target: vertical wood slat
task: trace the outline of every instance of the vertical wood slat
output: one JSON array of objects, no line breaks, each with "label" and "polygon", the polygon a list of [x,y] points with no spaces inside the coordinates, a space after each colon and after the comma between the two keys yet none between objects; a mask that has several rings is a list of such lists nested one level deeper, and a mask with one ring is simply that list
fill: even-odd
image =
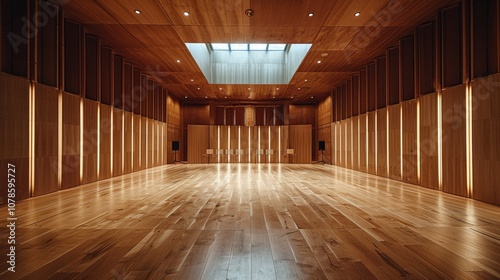
[{"label": "vertical wood slat", "polygon": [[388,162],[388,156],[387,140],[388,142],[387,135],[387,108],[383,108],[378,110],[376,115],[377,129],[376,133],[377,143],[377,175],[383,177],[388,177],[388,170],[387,172],[388,165],[387,160]]},{"label": "vertical wood slat", "polygon": [[416,184],[418,183],[417,170],[418,166],[417,155],[417,109],[417,104],[415,100],[409,100],[411,101],[406,101],[401,104],[402,108],[402,133],[403,137],[402,141],[403,145],[402,150],[403,171],[402,176],[402,180],[408,182]]},{"label": "vertical wood slat", "polygon": [[[271,126],[270,129],[271,139],[270,148],[273,150],[274,154],[271,158],[271,163],[283,162],[280,158],[280,153],[279,148],[280,146],[284,146],[284,143],[279,143],[282,142],[282,138],[279,137],[279,131],[281,127],[279,126]],[[241,128],[244,129],[244,127]],[[282,152],[281,155],[283,155]]]},{"label": "vertical wood slat", "polygon": [[78,94],[78,96],[81,92],[82,69],[81,56],[81,41],[82,39],[80,25],[76,23],[66,19],[64,23],[64,90],[69,93]]},{"label": "vertical wood slat", "polygon": [[83,103],[84,108],[83,115],[83,154],[81,155],[83,158],[83,173],[82,184],[86,184],[98,180],[97,173],[97,156],[98,148],[97,150],[98,142],[97,137],[98,133],[97,126],[97,117],[98,103],[92,100],[83,99]]},{"label": "vertical wood slat", "polygon": [[400,86],[401,90],[400,95],[400,101],[407,101],[415,98],[414,88],[415,90],[414,75],[414,40],[413,36],[409,36],[400,40],[399,66],[400,72]]},{"label": "vertical wood slat", "polygon": [[392,179],[401,180],[401,117],[401,105],[400,104],[396,105],[392,105],[388,107],[389,113],[389,140],[389,177]]},{"label": "vertical wood slat", "polygon": [[436,41],[435,22],[431,22],[420,25],[416,30],[416,42],[417,46],[416,51],[417,75],[416,88],[417,95],[422,95],[432,93],[436,91],[436,52]]},{"label": "vertical wood slat", "polygon": [[462,53],[463,49],[462,44],[462,11],[460,3],[441,10],[441,32],[442,36],[441,40],[442,48],[442,84],[443,88],[458,85],[462,83],[463,58]]},{"label": "vertical wood slat", "polygon": [[63,124],[62,131],[63,138],[62,147],[62,183],[61,188],[65,189],[80,185],[80,116],[80,97],[69,93],[63,92],[63,105],[62,120]]},{"label": "vertical wood slat", "polygon": [[133,133],[132,128],[132,122],[133,114],[130,112],[124,112],[123,115],[124,128],[123,133],[123,143],[124,147],[123,148],[124,154],[122,155],[124,164],[123,168],[124,170],[124,174],[127,174],[132,172],[133,165],[132,158],[133,151],[132,142]]},{"label": "vertical wood slat", "polygon": [[360,163],[359,164],[360,166],[359,171],[366,172],[368,171],[368,166],[367,161],[368,157],[367,144],[367,124],[368,126],[367,119],[367,114],[361,114],[359,117],[359,147],[360,145],[359,154],[359,159]]},{"label": "vertical wood slat", "polygon": [[296,158],[296,163],[311,163],[312,157],[311,151],[312,141],[312,125],[289,125],[289,135],[290,147],[295,150]]},{"label": "vertical wood slat", "polygon": [[55,88],[39,84],[35,84],[35,171],[35,175],[34,179],[35,185],[33,196],[41,195],[59,190],[58,175],[58,97],[59,91]]},{"label": "vertical wood slat", "polygon": [[420,184],[421,186],[433,189],[439,189],[438,158],[438,122],[437,93],[434,93],[426,95],[420,97],[420,140],[420,163],[421,175]]},{"label": "vertical wood slat", "polygon": [[335,161],[337,166],[343,166],[342,140],[341,139],[343,134],[341,130],[341,121],[337,121],[334,128],[335,130],[335,153],[336,157]]},{"label": "vertical wood slat", "polygon": [[473,162],[473,192],[472,197],[479,200],[500,205],[500,191],[498,187],[498,183],[500,179],[500,146],[497,141],[500,137],[500,114],[498,110],[500,107],[500,97],[497,87],[496,91],[492,84],[500,84],[500,74],[479,79],[472,82],[472,110],[473,146],[472,145]]},{"label": "vertical wood slat", "polygon": [[399,104],[400,100],[400,86],[399,51],[399,47],[395,47],[387,50],[387,81],[388,101],[388,105],[392,105]]},{"label": "vertical wood slat", "polygon": [[[188,125],[188,135],[187,139],[188,143],[188,163],[202,163],[207,162],[207,158],[203,156],[206,152],[209,146],[209,132],[210,126],[204,125]],[[210,160],[213,162],[213,159]]]},{"label": "vertical wood slat", "polygon": [[367,148],[368,164],[368,169],[367,171],[368,173],[376,175],[377,173],[376,159],[377,155],[376,150],[376,130],[375,126],[376,120],[376,112],[370,112],[366,115],[368,115],[367,121],[368,133],[367,138],[368,144]]},{"label": "vertical wood slat", "polygon": [[442,139],[442,152],[443,168],[442,191],[462,196],[467,196],[466,147],[466,109],[465,105],[466,93],[466,89],[465,85],[461,85],[443,90],[442,95]]},{"label": "vertical wood slat", "polygon": [[110,106],[104,104],[100,104],[100,127],[99,131],[100,135],[100,142],[99,140],[100,149],[99,178],[100,180],[109,178],[112,176],[111,163],[112,154],[111,153],[111,147],[113,143],[111,143],[111,123],[111,112],[112,110]]},{"label": "vertical wood slat", "polygon": [[350,169],[352,169],[352,148],[353,150],[352,143],[352,118],[348,118],[350,119],[345,120],[345,124],[346,144],[346,167]]},{"label": "vertical wood slat", "polygon": [[113,177],[119,176],[123,174],[122,155],[123,157],[122,148],[123,142],[122,131],[123,115],[123,111],[116,108],[112,110],[113,118],[113,127],[112,131],[113,135],[113,152],[112,156],[113,162],[112,160],[113,165],[112,174]]},{"label": "vertical wood slat", "polygon": [[352,169],[356,170],[360,170],[359,163],[359,155],[360,151],[359,146],[359,116],[356,116],[351,119],[352,123]]}]

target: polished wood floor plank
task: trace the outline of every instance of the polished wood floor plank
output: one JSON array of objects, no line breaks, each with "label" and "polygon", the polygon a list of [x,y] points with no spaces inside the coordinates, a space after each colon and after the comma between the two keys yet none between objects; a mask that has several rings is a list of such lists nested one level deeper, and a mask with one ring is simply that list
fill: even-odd
[{"label": "polished wood floor plank", "polygon": [[[7,262],[0,262],[0,279],[397,279],[500,279],[500,207],[388,179],[333,166],[292,164],[176,164],[137,172],[21,201],[16,206],[16,274],[7,272]],[[7,205],[0,206],[0,219],[7,221]],[[7,231],[0,231],[0,240],[7,240]]]}]

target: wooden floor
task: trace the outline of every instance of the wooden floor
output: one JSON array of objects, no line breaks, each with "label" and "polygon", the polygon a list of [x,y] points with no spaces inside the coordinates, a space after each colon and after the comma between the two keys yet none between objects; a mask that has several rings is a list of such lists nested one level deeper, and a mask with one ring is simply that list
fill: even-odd
[{"label": "wooden floor", "polygon": [[[212,164],[178,164],[156,168],[23,201],[17,204],[16,251],[16,273],[6,272],[6,245],[7,235],[4,225],[1,231],[1,279],[187,279],[473,279],[500,279],[500,207],[328,165]],[[5,205],[0,208],[0,218],[6,222],[7,210]]]}]

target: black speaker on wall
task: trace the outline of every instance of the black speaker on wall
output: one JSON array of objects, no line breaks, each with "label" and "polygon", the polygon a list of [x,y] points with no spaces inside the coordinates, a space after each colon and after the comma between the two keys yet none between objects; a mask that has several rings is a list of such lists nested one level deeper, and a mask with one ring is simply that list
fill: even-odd
[{"label": "black speaker on wall", "polygon": [[179,149],[179,141],[172,141],[172,151],[178,151]]},{"label": "black speaker on wall", "polygon": [[324,151],[325,149],[325,141],[319,141],[319,150]]}]

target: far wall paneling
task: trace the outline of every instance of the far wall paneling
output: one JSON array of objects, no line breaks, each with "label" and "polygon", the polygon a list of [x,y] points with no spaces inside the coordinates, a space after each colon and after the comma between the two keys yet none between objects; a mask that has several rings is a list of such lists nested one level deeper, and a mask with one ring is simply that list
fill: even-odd
[{"label": "far wall paneling", "polygon": [[172,163],[174,160],[174,154],[171,149],[172,141],[179,141],[180,145],[180,149],[177,153],[176,158],[178,160],[187,160],[187,148],[183,141],[182,136],[187,137],[187,127],[182,128],[182,113],[180,103],[169,95],[167,97],[167,123],[168,127],[167,136],[167,163]]},{"label": "far wall paneling", "polygon": [[333,165],[338,165],[337,162],[337,155],[336,148],[337,150],[336,137],[336,123],[334,122],[332,122],[330,126],[331,134],[331,145],[332,157],[330,158]]},{"label": "far wall paneling", "polygon": [[65,189],[80,185],[80,97],[69,93],[63,92],[63,108],[62,117],[63,127],[62,136],[63,134],[62,145],[62,188]]},{"label": "far wall paneling", "polygon": [[[271,156],[271,158],[270,162],[273,163],[281,162],[283,161],[280,156],[280,154],[283,155],[280,150],[280,146],[285,146],[283,142],[282,144],[282,138],[280,137],[281,131],[281,126],[271,126],[270,128],[270,132],[271,140],[270,147],[273,151],[273,156]],[[242,129],[244,128],[243,126]],[[281,141],[281,145],[280,144]]]},{"label": "far wall paneling", "polygon": [[403,164],[403,170],[402,177],[403,181],[404,181],[416,184],[418,183],[417,170],[418,169],[417,152],[417,105],[416,100],[410,100],[402,103],[402,121],[403,137],[402,141],[403,145],[402,149],[403,157],[402,156]]},{"label": "far wall paneling", "polygon": [[420,97],[420,166],[421,172],[420,185],[432,189],[439,189],[438,164],[438,119],[437,115],[438,111],[437,104],[437,93],[434,93],[426,95]]},{"label": "far wall paneling", "polygon": [[[115,177],[123,174],[122,166],[122,155],[123,157],[122,149],[123,139],[122,135],[123,111],[118,109],[114,109],[112,115],[113,113],[113,144],[112,142],[113,148],[113,160],[112,162],[113,166],[112,173],[113,177]],[[150,167],[152,166],[147,166]]]},{"label": "far wall paneling", "polygon": [[415,96],[414,89],[415,91],[414,74],[414,40],[413,36],[409,36],[400,40],[400,46],[399,59],[400,67],[399,65],[400,73],[401,102],[402,101],[412,100]]},{"label": "far wall paneling", "polygon": [[343,134],[341,130],[342,124],[341,126],[341,121],[337,121],[335,124],[335,151],[336,159],[335,159],[337,167],[338,166],[343,166],[343,163],[344,165],[342,154],[343,156],[342,149],[342,139]]},{"label": "far wall paneling", "polygon": [[111,156],[112,158],[111,149],[112,144],[111,141],[111,107],[107,105],[100,104],[100,127],[99,131],[100,135],[100,140],[99,142],[100,148],[99,180],[110,178],[112,176],[111,163]]},{"label": "far wall paneling", "polygon": [[368,145],[367,148],[368,164],[368,168],[367,172],[375,175],[377,174],[376,157],[377,157],[376,150],[376,131],[375,127],[376,121],[376,112],[370,112],[368,113],[367,124],[368,130],[367,141]]},{"label": "far wall paneling", "polygon": [[466,126],[465,93],[466,89],[464,85],[448,88],[442,91],[442,133],[443,131],[442,140],[443,171],[442,191],[462,196],[467,196],[466,155]]},{"label": "far wall paneling", "polygon": [[[59,190],[58,177],[58,89],[40,84],[36,84],[35,89],[35,164],[34,191],[33,195],[36,196],[52,192]],[[12,149],[14,146],[8,148]]]},{"label": "far wall paneling", "polygon": [[[331,131],[331,123],[323,125],[322,126],[318,128],[318,141],[325,141],[325,148],[324,155],[328,158],[324,160],[327,162],[331,161],[332,157],[332,150]],[[318,161],[321,161],[322,159],[321,151],[318,151],[318,155],[317,157]]]},{"label": "far wall paneling", "polygon": [[132,154],[133,158],[132,165],[132,169],[134,172],[140,170],[140,139],[141,131],[140,126],[141,122],[141,118],[139,115],[133,114],[132,116],[133,126],[132,143],[133,141],[132,148]]},{"label": "far wall paneling", "polygon": [[210,141],[209,132],[210,126],[206,125],[188,125],[188,135],[187,139],[188,145],[188,163],[203,163],[207,162],[207,157],[203,155],[206,154],[206,149],[209,148],[209,139]]},{"label": "far wall paneling", "polygon": [[295,156],[290,156],[286,154],[288,148],[290,148],[289,143],[289,126],[281,126],[281,139],[280,137],[281,143],[281,162],[290,163],[295,163]]},{"label": "far wall paneling", "polygon": [[461,3],[446,8],[441,11],[441,21],[442,67],[442,82],[443,88],[462,84],[462,65],[463,67],[462,58],[462,35],[463,31],[462,26],[462,18]]},{"label": "far wall paneling", "polygon": [[389,151],[389,177],[392,179],[401,180],[401,104],[393,105],[388,107],[389,113]]},{"label": "far wall paneling", "polygon": [[261,162],[263,162],[267,163],[268,161],[268,156],[264,153],[266,153],[266,149],[269,149],[270,142],[269,141],[269,126],[261,126],[260,129],[260,148],[261,148],[264,155],[264,156],[261,157]]},{"label": "far wall paneling", "polygon": [[260,158],[262,158],[262,156],[258,156],[256,153],[256,151],[259,147],[259,137],[258,133],[259,131],[259,127],[255,126],[251,127],[250,128],[250,156],[251,154],[250,161],[252,163],[258,163]]},{"label": "far wall paneling", "polygon": [[240,162],[245,163],[246,163],[250,162],[249,157],[249,143],[250,145],[248,138],[249,140],[250,127],[245,126],[241,126],[240,129],[240,136],[241,140],[240,144],[241,149],[243,149],[243,154],[240,159]]},{"label": "far wall paneling", "polygon": [[154,167],[154,159],[155,161],[154,154],[155,147],[154,146],[155,142],[154,137],[155,133],[155,129],[153,125],[153,120],[152,120],[148,118],[146,119],[147,131],[147,152],[146,150],[147,156],[147,167],[149,168]]},{"label": "far wall paneling", "polygon": [[346,138],[345,136],[346,142],[346,167],[350,169],[352,169],[352,118],[348,118],[350,119],[345,120],[345,132]]},{"label": "far wall paneling", "polygon": [[83,111],[83,155],[82,153],[83,161],[83,171],[82,184],[85,184],[96,181],[98,180],[97,171],[97,164],[98,142],[97,135],[98,137],[97,121],[98,123],[97,117],[98,103],[92,100],[83,99],[84,104]]},{"label": "far wall paneling", "polygon": [[295,163],[311,163],[312,159],[311,149],[312,141],[312,125],[289,125],[289,134],[290,148],[294,149],[296,154],[295,159]]},{"label": "far wall paneling", "polygon": [[144,169],[148,168],[147,163],[147,157],[148,159],[147,150],[147,118],[141,115],[140,120],[140,128],[141,126],[140,133],[140,139],[141,143],[140,148],[140,170],[144,170]]},{"label": "far wall paneling", "polygon": [[[0,125],[2,129],[0,129],[0,161],[4,171],[0,172],[0,178],[3,182],[7,182],[8,178],[7,167],[9,163],[15,165],[16,187],[16,200],[25,199],[29,197],[29,122],[29,82],[28,80],[0,72]],[[5,184],[0,189],[0,196],[3,200],[0,204],[7,203],[7,185]]]},{"label": "far wall paneling", "polygon": [[472,64],[472,74],[473,78],[484,77],[499,72],[500,62],[499,58],[500,52],[499,53],[500,43],[499,39],[500,19],[500,2],[497,0],[472,0],[472,14],[471,18],[472,24],[472,56],[471,60]]},{"label": "far wall paneling", "polygon": [[400,90],[399,59],[399,47],[394,47],[387,50],[387,81],[388,101],[388,105],[392,105],[399,104],[400,100],[400,95],[399,97]]},{"label": "far wall paneling", "polygon": [[473,144],[472,148],[473,160],[473,191],[472,198],[500,205],[500,190],[498,182],[500,182],[500,146],[499,142],[500,136],[500,106],[500,91],[498,87],[492,87],[493,84],[500,84],[500,74],[476,80],[472,82],[472,107],[474,108],[472,112]]},{"label": "far wall paneling", "polygon": [[387,108],[377,110],[377,131],[376,135],[377,141],[376,155],[377,159],[377,176],[388,177],[388,160],[387,156],[388,152],[387,143]]},{"label": "far wall paneling", "polygon": [[417,58],[417,91],[418,95],[428,94],[436,91],[436,85],[435,81],[436,77],[436,41],[435,22],[429,22],[416,28]]}]

